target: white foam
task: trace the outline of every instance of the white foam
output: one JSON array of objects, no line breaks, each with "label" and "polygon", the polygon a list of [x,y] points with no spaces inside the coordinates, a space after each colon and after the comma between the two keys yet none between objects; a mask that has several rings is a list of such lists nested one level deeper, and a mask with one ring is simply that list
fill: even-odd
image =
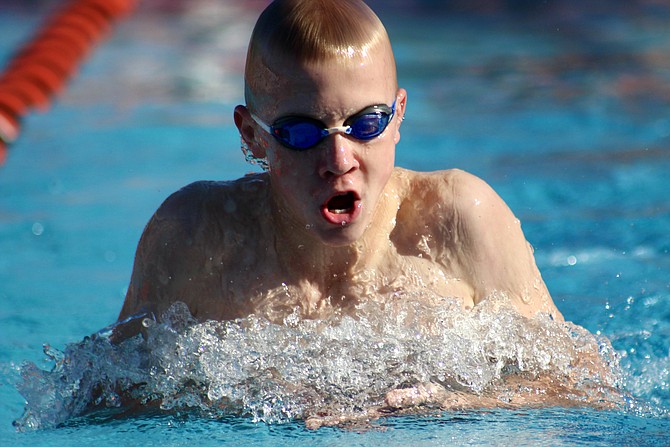
[{"label": "white foam", "polygon": [[[118,407],[130,398],[142,403],[157,402],[163,410],[195,409],[215,417],[232,413],[271,423],[308,418],[316,414],[363,415],[368,409],[385,405],[386,392],[419,384],[437,384],[445,390],[475,397],[486,396],[503,404],[513,401],[515,392],[529,393],[528,385],[535,378],[546,377],[571,389],[567,396],[578,402],[595,395],[600,399],[619,387],[616,357],[607,339],[595,336],[571,323],[557,322],[543,316],[528,321],[510,309],[487,301],[471,311],[463,311],[457,302],[436,305],[420,304],[416,297],[397,294],[385,303],[370,303],[358,307],[356,317],[338,316],[326,321],[301,319],[297,313],[288,316],[282,325],[254,316],[227,322],[196,322],[182,303],[174,306],[157,323],[147,319],[145,338],[137,336],[115,345],[106,336],[96,335],[67,347],[63,353],[48,351],[56,364],[52,371],[42,371],[30,363],[22,369],[23,383],[18,387],[28,402],[25,415],[16,423],[21,428],[54,426],[95,407]],[[529,379],[523,389],[505,386],[505,378],[513,376]],[[614,392],[612,403],[621,397]]]}]

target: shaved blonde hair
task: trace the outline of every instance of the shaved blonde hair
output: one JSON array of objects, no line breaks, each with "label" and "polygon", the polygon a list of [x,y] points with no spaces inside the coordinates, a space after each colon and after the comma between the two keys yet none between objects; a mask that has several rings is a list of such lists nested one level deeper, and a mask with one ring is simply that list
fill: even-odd
[{"label": "shaved blonde hair", "polygon": [[301,65],[337,61],[342,62],[366,55],[372,50],[381,45],[388,45],[391,59],[393,57],[387,32],[381,21],[373,11],[361,0],[274,0],[261,14],[254,28],[248,50],[245,71],[245,99],[250,105],[259,81],[253,81],[261,67],[268,69],[268,76],[276,75],[282,64],[289,63]]}]

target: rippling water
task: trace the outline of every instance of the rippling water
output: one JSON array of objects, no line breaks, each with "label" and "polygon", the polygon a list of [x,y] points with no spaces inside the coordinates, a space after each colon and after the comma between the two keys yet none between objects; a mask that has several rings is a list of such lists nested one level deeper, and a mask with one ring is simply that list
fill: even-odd
[{"label": "rippling water", "polygon": [[[490,182],[519,217],[556,304],[573,326],[541,318],[517,332],[518,318],[504,310],[497,319],[481,311],[466,315],[447,306],[439,312],[391,302],[392,312],[379,312],[375,304],[361,310],[358,320],[340,316],[327,324],[290,319],[284,327],[253,318],[227,323],[194,323],[178,308],[165,325],[147,321],[146,335],[114,346],[100,329],[116,319],[128,279],[135,245],[146,219],[168,193],[193,180],[237,178],[249,170],[240,154],[230,112],[241,99],[241,62],[255,6],[243,11],[235,2],[194,0],[188,9],[159,15],[149,7],[122,24],[112,39],[99,48],[50,113],[30,116],[0,175],[0,439],[16,445],[388,445],[667,445],[670,402],[670,217],[666,178],[670,168],[670,40],[665,9],[657,2],[610,2],[604,10],[567,1],[550,2],[530,14],[461,14],[427,2],[378,6],[396,46],[401,81],[409,92],[408,114],[397,156],[399,164],[412,169],[465,168]],[[515,407],[482,410],[425,408],[429,414],[403,415],[393,411],[364,427],[306,429],[300,419],[345,413],[355,418],[367,408],[383,407],[385,390],[428,382],[443,385],[446,406],[467,398],[490,399]],[[23,7],[0,11],[0,48],[5,56],[39,21]],[[562,405],[539,409],[514,405],[514,398],[529,390],[552,391]],[[571,367],[583,351],[593,349],[606,367],[596,384],[584,379],[591,366]],[[114,406],[131,398],[148,402],[132,415]],[[604,400],[611,409],[573,407],[588,396]],[[570,383],[572,392],[546,387],[546,376]],[[20,428],[46,427],[17,433],[11,422],[18,419]],[[88,416],[73,417],[92,405],[98,409]],[[512,379],[533,378],[533,386]],[[413,324],[417,318],[428,319],[429,325]]]},{"label": "rippling water", "polygon": [[526,321],[511,309],[485,302],[472,311],[462,311],[459,304],[432,306],[418,304],[420,297],[400,295],[379,304],[361,305],[355,317],[343,316],[330,321],[300,319],[297,311],[278,325],[254,316],[234,321],[197,323],[183,304],[175,304],[158,322],[142,316],[146,334],[114,345],[104,332],[68,347],[64,352],[46,351],[56,364],[50,373],[29,365],[23,367],[20,390],[28,402],[27,412],[17,424],[20,428],[42,428],[55,426],[96,407],[119,408],[133,400],[163,410],[198,410],[216,417],[229,414],[251,417],[255,421],[274,423],[319,417],[338,421],[340,417],[354,420],[367,417],[372,409],[381,408],[384,413],[396,412],[384,400],[387,391],[431,384],[441,391],[439,397],[418,409],[463,408],[574,405],[640,410],[632,400],[620,394],[622,382],[616,356],[607,338],[594,336],[572,323],[555,322],[547,316]]}]

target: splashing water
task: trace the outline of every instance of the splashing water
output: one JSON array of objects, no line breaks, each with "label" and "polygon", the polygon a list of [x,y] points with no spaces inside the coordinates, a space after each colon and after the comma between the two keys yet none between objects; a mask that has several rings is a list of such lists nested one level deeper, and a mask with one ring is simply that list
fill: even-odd
[{"label": "splashing water", "polygon": [[[354,418],[373,408],[389,407],[384,398],[390,390],[407,389],[424,383],[440,386],[442,399],[432,403],[437,407],[448,407],[451,394],[479,399],[484,397],[502,406],[515,402],[520,395],[551,396],[547,388],[533,383],[560,383],[563,397],[577,405],[597,401],[617,406],[621,399],[617,358],[607,338],[594,336],[579,326],[542,316],[527,320],[508,308],[487,300],[471,311],[463,311],[458,302],[438,306],[422,304],[409,293],[383,303],[366,303],[358,308],[355,316],[339,316],[326,320],[301,319],[296,312],[286,317],[281,325],[256,316],[222,322],[197,322],[182,303],[176,303],[159,321],[144,318],[145,333],[115,344],[103,331],[65,349],[62,353],[47,347],[45,351],[56,364],[50,372],[29,364],[24,365],[19,390],[27,400],[26,413],[15,423],[20,430],[54,426],[94,409],[127,407],[130,403],[144,407],[159,407],[162,411],[194,410],[216,418],[230,414],[250,416],[253,420],[276,423],[322,415],[337,415]],[[523,385],[509,386],[507,378],[524,377]]]}]

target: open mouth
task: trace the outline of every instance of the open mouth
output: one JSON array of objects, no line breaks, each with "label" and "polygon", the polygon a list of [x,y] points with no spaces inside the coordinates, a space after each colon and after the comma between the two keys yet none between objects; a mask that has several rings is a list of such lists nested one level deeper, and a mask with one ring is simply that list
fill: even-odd
[{"label": "open mouth", "polygon": [[354,207],[356,199],[352,191],[344,194],[333,196],[327,203],[327,208],[329,212],[336,214],[342,214],[347,213],[352,211]]},{"label": "open mouth", "polygon": [[351,222],[358,214],[360,207],[360,198],[352,191],[344,193],[336,194],[326,201],[322,207],[322,214],[327,221],[334,224],[341,225],[345,225]]}]

